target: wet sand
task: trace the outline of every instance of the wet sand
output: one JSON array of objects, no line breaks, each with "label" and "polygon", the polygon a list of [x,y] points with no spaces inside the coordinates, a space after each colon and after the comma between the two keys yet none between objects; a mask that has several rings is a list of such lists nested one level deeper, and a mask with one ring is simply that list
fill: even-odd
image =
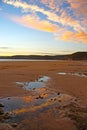
[{"label": "wet sand", "polygon": [[[4,104],[4,108],[0,107],[7,113],[6,109],[7,110],[5,105],[10,103],[9,102],[11,101],[11,103],[15,104],[14,98],[18,97],[22,97],[22,101],[23,100],[27,101],[28,104],[26,104],[26,109],[22,108],[18,110],[14,110],[16,116],[17,113],[18,114],[14,122],[14,117],[12,117],[13,121],[12,123],[11,120],[12,119],[2,121],[1,119],[1,125],[3,129],[2,123],[5,127],[5,123],[9,124],[12,126],[11,124],[13,123],[17,123],[16,127],[15,127],[11,129],[20,130],[18,129],[25,130],[77,130],[87,130],[87,76],[87,61],[27,61],[23,62],[21,61],[19,62],[0,62],[0,98],[2,101],[1,103],[3,104],[3,99],[7,98],[8,100]],[[45,88],[38,90],[34,87],[32,92],[25,89],[23,89],[23,85],[18,85],[17,82],[24,83],[29,82],[33,82],[39,80],[37,79],[44,76],[46,76],[50,77],[50,79],[46,84]],[[19,113],[23,113],[19,118]],[[68,73],[66,74],[60,74],[62,73]],[[19,119],[16,121],[17,117]],[[19,102],[22,102],[19,100],[18,98]],[[30,101],[32,105],[30,105]],[[21,105],[24,105],[24,101],[23,104]],[[86,76],[81,76],[84,75]]]}]

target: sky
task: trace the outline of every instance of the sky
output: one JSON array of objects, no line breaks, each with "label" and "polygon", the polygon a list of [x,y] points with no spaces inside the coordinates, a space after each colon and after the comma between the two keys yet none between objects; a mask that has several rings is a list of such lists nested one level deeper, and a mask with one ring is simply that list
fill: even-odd
[{"label": "sky", "polygon": [[5,55],[47,55],[66,54],[70,54],[79,51],[87,51],[87,0],[0,0],[0,56]]}]

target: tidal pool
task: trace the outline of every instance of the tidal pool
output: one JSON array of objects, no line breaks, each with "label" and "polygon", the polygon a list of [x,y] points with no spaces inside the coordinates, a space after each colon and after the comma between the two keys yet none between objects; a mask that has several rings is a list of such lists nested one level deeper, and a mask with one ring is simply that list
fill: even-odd
[{"label": "tidal pool", "polygon": [[16,84],[23,87],[23,89],[28,90],[34,90],[38,88],[41,88],[46,86],[46,82],[51,79],[49,78],[51,77],[46,76],[42,76],[44,77],[40,77],[38,80],[31,82],[16,82]]}]

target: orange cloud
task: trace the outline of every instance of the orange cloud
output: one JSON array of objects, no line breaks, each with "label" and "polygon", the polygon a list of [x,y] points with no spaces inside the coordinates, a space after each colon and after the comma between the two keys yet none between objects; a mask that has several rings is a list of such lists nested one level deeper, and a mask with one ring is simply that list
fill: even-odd
[{"label": "orange cloud", "polygon": [[[9,0],[2,0],[6,3],[12,5],[18,8],[21,8],[25,11],[30,11],[31,9],[31,12],[37,13],[35,12],[40,12],[45,15],[47,16],[46,22],[47,21],[49,21],[49,20],[53,22],[60,23],[65,26],[70,26],[74,28],[76,31],[77,27],[79,29],[82,27],[80,26],[78,21],[73,19],[73,18],[66,13],[65,12],[64,10],[61,15],[62,16],[58,16],[55,12],[51,11],[48,11],[44,9],[39,7],[36,5],[32,5],[25,3],[27,2],[22,2],[21,0],[17,1]],[[48,0],[48,3],[52,5],[48,5],[50,6],[50,8],[56,7],[56,5],[57,3],[52,0]],[[46,3],[47,1],[46,0],[44,1],[42,0],[42,2]],[[47,24],[49,22],[45,23]]]},{"label": "orange cloud", "polygon": [[75,33],[74,32],[66,31],[61,37],[62,40],[69,41],[71,40],[75,42],[86,43],[87,43],[87,33],[83,32],[79,32]]},{"label": "orange cloud", "polygon": [[11,19],[16,22],[26,27],[32,28],[43,31],[48,32],[53,32],[53,33],[58,31],[58,26],[49,22],[44,20],[40,20],[38,17],[30,15],[26,15],[22,17],[12,17]]},{"label": "orange cloud", "polygon": [[[43,0],[39,1],[40,3],[45,5],[45,6],[49,7],[49,10],[46,10],[44,7],[44,6],[39,7],[37,4],[36,0],[31,0],[33,4],[29,4],[20,0],[3,0],[4,3],[11,5],[17,8],[22,8],[22,14],[24,10],[26,14],[26,12],[29,13],[29,12],[31,13],[23,16],[19,16],[15,17],[16,16],[10,17],[13,21],[14,21],[26,27],[35,29],[47,32],[55,33],[53,34],[57,33],[56,37],[67,41],[74,40],[72,41],[87,43],[87,29],[86,31],[87,25],[87,21],[85,17],[85,14],[87,17],[87,0],[52,0]],[[68,9],[69,9],[70,10],[66,11],[67,9],[63,8],[61,9],[60,7],[61,5],[64,1],[69,3],[70,5]],[[44,20],[43,21],[39,15],[38,15],[38,11],[39,12],[46,16]],[[73,17],[69,12],[67,11],[72,11],[73,13]],[[58,24],[62,24],[61,25],[59,28]],[[58,14],[58,10],[60,14],[59,16]],[[74,31],[70,31],[71,28]]]}]

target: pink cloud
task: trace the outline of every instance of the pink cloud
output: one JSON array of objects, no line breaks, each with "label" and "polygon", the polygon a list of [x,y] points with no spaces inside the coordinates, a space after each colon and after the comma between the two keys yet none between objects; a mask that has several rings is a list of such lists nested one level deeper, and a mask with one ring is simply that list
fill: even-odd
[{"label": "pink cloud", "polygon": [[52,10],[55,10],[53,11],[58,12],[59,10],[59,5],[60,5],[62,0],[41,0],[41,2]]},{"label": "pink cloud", "polygon": [[87,17],[87,0],[67,0],[70,4],[71,8],[73,8],[77,16],[81,15],[79,16],[83,15],[82,16],[86,15]]}]

